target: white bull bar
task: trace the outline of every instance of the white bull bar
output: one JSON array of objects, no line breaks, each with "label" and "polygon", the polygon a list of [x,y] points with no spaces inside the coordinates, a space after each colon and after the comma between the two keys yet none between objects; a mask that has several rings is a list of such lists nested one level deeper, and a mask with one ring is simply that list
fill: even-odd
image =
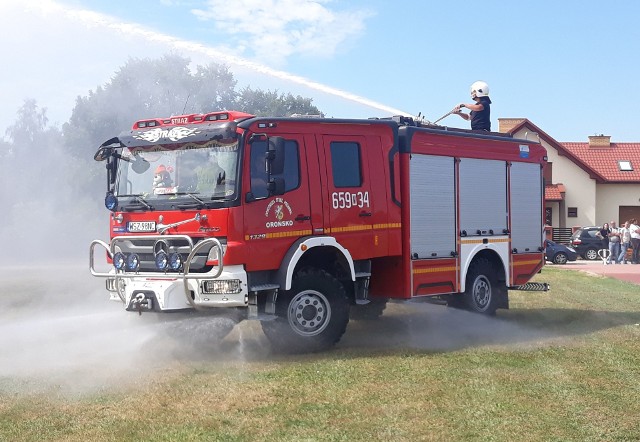
[{"label": "white bull bar", "polygon": [[112,239],[110,245],[101,240],[92,240],[90,247],[90,271],[93,276],[98,277],[115,278],[115,288],[118,295],[123,302],[126,303],[125,295],[121,291],[120,279],[131,279],[141,277],[157,277],[158,273],[148,272],[143,272],[127,273],[121,270],[114,269],[116,273],[106,272],[100,272],[96,271],[94,264],[95,247],[99,245],[105,249],[111,260],[116,252],[117,243],[121,241],[140,240],[161,240],[165,241],[178,240],[186,241],[189,246],[190,252],[183,265],[183,272],[172,273],[171,276],[177,279],[182,279],[186,298],[191,307],[195,309],[202,309],[193,301],[189,288],[188,279],[201,279],[203,274],[189,274],[189,270],[194,257],[198,251],[209,245],[215,250],[215,255],[218,262],[215,273],[206,275],[206,279],[214,279],[219,277],[223,270],[223,250],[222,245],[217,238],[206,238],[199,242],[194,246],[192,238],[186,235],[132,235],[130,236],[117,236]]}]

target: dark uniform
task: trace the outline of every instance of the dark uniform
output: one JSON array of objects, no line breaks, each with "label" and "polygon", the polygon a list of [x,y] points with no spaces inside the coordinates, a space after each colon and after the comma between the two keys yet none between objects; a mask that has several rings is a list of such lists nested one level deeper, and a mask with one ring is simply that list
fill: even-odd
[{"label": "dark uniform", "polygon": [[488,96],[482,96],[477,103],[483,105],[483,111],[470,111],[471,127],[472,130],[480,130],[489,131],[491,130],[490,113],[490,107],[491,101]]}]

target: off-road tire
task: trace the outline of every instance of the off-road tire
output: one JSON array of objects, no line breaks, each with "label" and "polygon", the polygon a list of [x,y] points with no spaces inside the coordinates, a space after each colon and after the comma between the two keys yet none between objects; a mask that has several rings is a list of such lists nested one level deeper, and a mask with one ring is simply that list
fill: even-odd
[{"label": "off-road tire", "polygon": [[473,261],[468,270],[466,280],[465,290],[463,297],[466,308],[470,311],[487,315],[494,315],[500,303],[500,298],[501,292],[506,287],[500,287],[497,278],[496,271],[488,260],[483,258],[480,258]]},{"label": "off-road tire", "polygon": [[323,270],[317,269],[306,269],[294,274],[291,290],[278,294],[276,302],[276,319],[262,322],[262,328],[274,351],[281,353],[301,353],[322,351],[331,347],[339,341],[346,330],[349,319],[350,305],[346,291],[342,283],[333,276]]}]

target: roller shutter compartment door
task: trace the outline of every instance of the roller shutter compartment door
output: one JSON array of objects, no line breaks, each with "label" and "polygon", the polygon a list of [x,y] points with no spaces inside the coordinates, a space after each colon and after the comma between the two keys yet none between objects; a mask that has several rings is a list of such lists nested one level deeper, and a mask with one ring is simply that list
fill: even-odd
[{"label": "roller shutter compartment door", "polygon": [[413,154],[410,161],[411,217],[411,257],[416,258],[434,258],[451,257],[456,248],[455,239],[455,165],[453,157],[447,157]]},{"label": "roller shutter compartment door", "polygon": [[515,162],[510,167],[511,232],[512,236],[512,249],[516,249],[518,253],[535,252],[541,247],[543,231],[542,218],[542,182],[540,165],[533,163],[519,163]]},{"label": "roller shutter compartment door", "polygon": [[507,227],[507,181],[506,162],[502,161],[462,158],[460,162],[460,230],[466,232],[468,236],[483,235],[497,235],[503,235]]}]

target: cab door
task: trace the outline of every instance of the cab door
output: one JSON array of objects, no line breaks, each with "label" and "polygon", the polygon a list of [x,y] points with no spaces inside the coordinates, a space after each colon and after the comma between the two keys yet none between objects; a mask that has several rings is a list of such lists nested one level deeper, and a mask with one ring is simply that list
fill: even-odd
[{"label": "cab door", "polygon": [[376,203],[371,191],[372,178],[368,161],[368,150],[367,139],[363,136],[351,135],[322,135],[320,145],[321,145],[325,163],[327,200],[325,200],[326,207],[324,211],[325,223],[325,234],[335,237],[338,242],[349,250],[354,259],[363,259],[372,257],[375,253],[377,238],[374,231],[374,216],[376,208]]},{"label": "cab door", "polygon": [[274,176],[271,178],[283,178],[285,182],[285,194],[269,196],[267,188],[267,176],[265,164],[267,145],[265,139],[248,143],[244,163],[243,183],[245,208],[244,215],[244,239],[248,242],[251,259],[247,261],[247,271],[277,269],[290,247],[299,237],[312,235],[313,229],[309,185],[306,150],[303,137],[299,134],[277,134],[285,139],[285,158],[283,174]]}]

